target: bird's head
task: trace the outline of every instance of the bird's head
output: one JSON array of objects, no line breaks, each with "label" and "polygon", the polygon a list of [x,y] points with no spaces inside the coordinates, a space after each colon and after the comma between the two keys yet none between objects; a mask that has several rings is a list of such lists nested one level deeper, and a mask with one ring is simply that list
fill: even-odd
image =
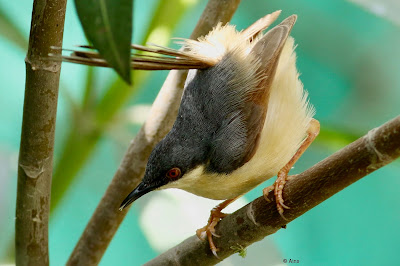
[{"label": "bird's head", "polygon": [[201,162],[202,150],[198,147],[191,147],[184,141],[177,140],[177,139],[167,135],[168,136],[156,145],[151,154],[148,161],[143,179],[139,185],[127,196],[120,206],[120,210],[126,207],[137,199],[151,191],[161,188],[184,177],[185,174],[194,168]]}]

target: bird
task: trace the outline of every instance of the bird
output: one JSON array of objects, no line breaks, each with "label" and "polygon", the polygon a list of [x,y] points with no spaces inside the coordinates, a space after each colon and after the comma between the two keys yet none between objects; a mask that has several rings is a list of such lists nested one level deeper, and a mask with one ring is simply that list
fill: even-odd
[{"label": "bird", "polygon": [[[162,47],[150,48],[135,46],[139,50],[175,56],[169,63],[167,58],[158,59],[154,57],[132,59],[133,63],[143,60],[149,60],[144,67],[158,69],[179,68],[186,64],[189,70],[177,116],[172,128],[167,134],[154,148],[150,154],[142,181],[121,203],[120,210],[151,191],[170,188],[178,188],[202,197],[224,201],[211,210],[210,217],[206,226],[196,231],[199,238],[208,240],[212,252],[216,257],[218,249],[212,240],[215,235],[215,226],[227,215],[221,211],[233,201],[260,184],[276,175],[277,179],[272,186],[264,188],[263,194],[266,199],[269,192],[274,191],[277,210],[283,216],[284,209],[288,209],[284,202],[282,192],[290,170],[298,159],[318,135],[320,127],[318,120],[314,119],[315,110],[308,99],[308,94],[303,88],[296,65],[295,43],[290,33],[297,19],[296,15],[290,16],[264,34],[263,32],[279,15],[281,11],[277,11],[258,20],[243,31],[236,30],[235,26],[219,24],[205,36],[195,40],[180,39],[183,49],[177,50]],[[99,62],[98,56],[90,53],[83,54],[75,53],[67,60],[75,62]]]},{"label": "bird", "polygon": [[277,208],[280,214],[287,208],[281,195],[290,169],[319,133],[319,122],[313,118],[315,110],[309,102],[307,93],[303,88],[296,66],[294,39],[289,35],[298,16],[292,15],[264,34],[258,29],[260,22],[244,31],[237,31],[233,25],[218,25],[206,36],[197,40],[183,40],[185,51],[201,61],[209,62],[212,66],[204,69],[193,69],[189,71],[176,120],[171,130],[153,149],[148,160],[143,180],[125,199],[121,205],[121,210],[150,191],[169,188],[179,188],[199,196],[216,200],[226,200],[212,210],[208,224],[197,231],[197,235],[203,239],[207,236],[212,253],[217,256],[217,249],[211,237],[215,234],[215,226],[226,214],[220,212],[230,203],[250,190],[273,176],[278,175],[277,180],[272,187],[263,190],[265,196],[273,188],[276,199]]}]

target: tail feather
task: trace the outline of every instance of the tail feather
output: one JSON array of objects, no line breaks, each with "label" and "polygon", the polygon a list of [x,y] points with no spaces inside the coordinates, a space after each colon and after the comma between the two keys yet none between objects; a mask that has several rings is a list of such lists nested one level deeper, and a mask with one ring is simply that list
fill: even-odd
[{"label": "tail feather", "polygon": [[[197,46],[204,46],[204,37],[197,40],[182,39],[181,43],[183,49],[177,50],[152,44],[145,46],[134,44],[131,45],[132,50],[146,53],[147,54],[131,53],[131,68],[141,70],[160,70],[183,69],[202,69],[211,67],[220,61],[220,58],[212,57],[213,53],[209,54],[210,50],[205,54],[194,52],[198,49],[189,50]],[[92,66],[109,67],[109,65],[91,46],[83,45],[74,50],[62,49],[63,51],[72,52],[68,55],[61,55],[49,54],[51,60],[61,61]],[[242,38],[247,41],[251,41],[276,20],[281,11],[279,10],[265,16],[254,23],[246,29],[241,32]],[[62,48],[53,48],[57,50]]]}]

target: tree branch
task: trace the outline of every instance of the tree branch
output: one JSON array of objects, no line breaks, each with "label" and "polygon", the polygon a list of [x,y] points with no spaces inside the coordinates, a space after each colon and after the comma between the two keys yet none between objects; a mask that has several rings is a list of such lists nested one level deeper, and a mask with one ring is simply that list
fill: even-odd
[{"label": "tree branch", "polygon": [[16,216],[16,237],[15,241],[17,265],[49,265],[48,244],[48,223],[51,186],[54,140],[59,82],[61,63],[48,60],[48,54],[52,52],[51,46],[62,46],[66,0],[45,1],[41,0],[34,0],[33,7],[29,45],[26,60],[26,82],[21,139],[18,168],[18,182]]},{"label": "tree branch", "polygon": [[[284,212],[287,221],[281,217],[277,211],[272,191],[269,195],[270,202],[265,201],[264,197],[260,197],[223,219],[216,228],[216,234],[222,237],[213,239],[219,250],[218,255],[222,260],[236,252],[230,247],[246,247],[255,242],[261,240],[265,237],[274,233],[293,220],[348,186],[370,173],[391,162],[400,156],[400,115],[378,128],[373,129],[364,136],[304,172],[289,179],[285,186],[283,195],[285,202],[290,208]],[[145,265],[213,265],[221,261],[211,254],[207,241],[200,241],[196,236],[192,236],[149,262]]]},{"label": "tree branch", "polygon": [[[143,176],[148,157],[156,143],[160,141],[171,128],[175,120],[180,102],[182,91],[187,74],[187,71],[171,71],[167,78],[156,99],[150,112],[149,118],[143,126],[128,149],[119,168],[84,231],[69,259],[66,265],[89,265],[98,264],[110,242],[127,212],[127,210],[119,212],[119,206],[122,201],[138,184]],[[207,5],[199,21],[190,37],[194,39],[209,32],[218,22],[228,23],[233,15],[239,4],[240,0],[210,0]]]}]

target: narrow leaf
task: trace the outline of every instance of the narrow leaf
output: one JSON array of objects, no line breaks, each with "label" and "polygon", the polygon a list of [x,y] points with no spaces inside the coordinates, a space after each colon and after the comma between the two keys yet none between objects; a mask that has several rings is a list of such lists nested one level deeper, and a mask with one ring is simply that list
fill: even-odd
[{"label": "narrow leaf", "polygon": [[86,35],[89,40],[107,62],[126,82],[130,84],[130,46],[132,34],[132,16],[133,0],[75,0],[76,9],[83,28]]},{"label": "narrow leaf", "polygon": [[20,48],[25,51],[27,49],[28,45],[28,40],[25,35],[17,26],[13,20],[9,18],[5,12],[0,8],[0,35],[4,37],[14,44],[18,46]]}]

